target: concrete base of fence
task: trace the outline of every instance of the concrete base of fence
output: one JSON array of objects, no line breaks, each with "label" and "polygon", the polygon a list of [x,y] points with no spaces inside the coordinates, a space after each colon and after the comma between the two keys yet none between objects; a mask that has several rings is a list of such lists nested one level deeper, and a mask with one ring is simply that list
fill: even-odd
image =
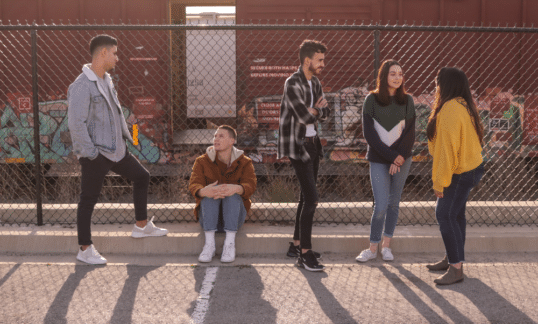
[{"label": "concrete base of fence", "polygon": [[[528,201],[510,201],[506,202],[486,201],[467,203],[467,216],[468,224],[490,225],[509,224],[521,225],[526,224],[538,224],[538,202]],[[372,202],[332,202],[330,203],[319,203],[315,216],[315,222],[348,223],[368,223],[372,212]],[[297,205],[296,203],[253,203],[249,216],[249,220],[258,222],[271,221],[283,222],[294,221]],[[425,201],[423,202],[404,202],[400,203],[399,225],[436,224],[435,215],[435,201]],[[96,205],[93,217],[95,223],[128,223],[134,220],[134,208],[132,204],[120,204],[107,203]],[[156,222],[192,221],[194,204],[150,204],[147,209],[150,217],[155,216]],[[36,223],[36,204],[0,204],[0,223]],[[43,219],[45,224],[72,224],[76,223],[77,204],[44,204],[43,209]]]},{"label": "concrete base of fence", "polygon": [[[156,237],[137,239],[131,238],[132,225],[93,225],[92,230],[93,243],[102,254],[139,254],[140,256],[157,254],[170,255],[196,255],[200,253],[204,243],[204,236],[198,223],[190,223],[181,224],[157,224],[170,230],[167,237]],[[35,226],[25,227],[5,225],[0,227],[0,245],[2,253],[25,253],[50,254],[73,253],[73,259],[78,248],[76,226],[47,225],[42,227]],[[537,226],[511,227],[487,227],[467,226],[466,252],[538,252],[538,230]],[[245,255],[260,254],[281,254],[284,259],[293,231],[293,226],[275,226],[246,223],[237,234],[237,253]],[[369,245],[369,225],[316,225],[313,230],[313,249],[326,253],[358,253]],[[394,253],[419,252],[444,252],[444,246],[437,226],[399,226],[396,230],[392,246]],[[217,234],[217,252],[220,253],[225,235]]]}]

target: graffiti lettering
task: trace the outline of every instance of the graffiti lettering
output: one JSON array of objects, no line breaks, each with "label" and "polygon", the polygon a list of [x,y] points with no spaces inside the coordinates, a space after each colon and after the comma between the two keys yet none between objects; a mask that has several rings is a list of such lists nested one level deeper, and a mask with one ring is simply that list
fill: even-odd
[{"label": "graffiti lettering", "polygon": [[[0,110],[0,163],[35,163],[34,129],[33,113],[27,113],[6,103],[3,110]],[[39,102],[39,122],[40,148],[41,160],[45,163],[62,163],[71,158],[72,146],[67,120],[67,100]],[[129,116],[133,123],[133,131],[137,128],[134,136],[138,143],[134,145],[127,143],[128,150],[139,159],[151,163],[166,162],[161,160],[165,155],[159,147],[153,141],[138,130],[138,125],[134,124],[136,120],[129,109],[123,107],[124,113],[129,122]]]}]

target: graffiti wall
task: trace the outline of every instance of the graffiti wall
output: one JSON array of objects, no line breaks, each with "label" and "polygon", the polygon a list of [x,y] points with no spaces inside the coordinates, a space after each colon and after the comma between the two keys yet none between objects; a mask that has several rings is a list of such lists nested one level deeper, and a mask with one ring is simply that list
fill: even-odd
[{"label": "graffiti wall", "polygon": [[[474,96],[485,128],[484,149],[484,158],[489,161],[505,154],[514,154],[524,156],[538,156],[538,95],[534,94],[522,95],[516,95],[509,91],[503,91],[499,88],[487,88],[482,96]],[[332,112],[331,117],[320,125],[319,133],[325,148],[326,155],[329,160],[335,162],[343,162],[364,163],[367,145],[362,133],[362,107],[365,99],[368,94],[368,84],[346,88],[334,93],[325,93]],[[258,153],[251,156],[255,161],[274,161],[264,156],[271,154],[276,156],[276,138],[278,131],[267,120],[265,108],[273,105],[275,110],[279,109],[280,96],[267,96],[256,99],[260,137]],[[416,113],[416,139],[412,158],[416,162],[423,162],[430,161],[431,157],[428,152],[427,143],[426,127],[434,100],[435,93],[424,93],[417,95],[413,95]],[[275,118],[278,127],[278,113]]]},{"label": "graffiti wall", "polygon": [[[25,97],[11,98],[0,107],[0,163],[35,163],[34,135],[34,119],[30,104],[25,100],[18,100]],[[77,159],[72,153],[71,139],[68,128],[67,117],[68,104],[66,100],[39,102],[39,120],[40,124],[39,133],[41,161],[45,163],[57,163],[72,162]],[[140,119],[128,108],[122,107],[128,125],[131,129],[138,128],[136,146],[128,142],[128,150],[143,162],[152,163],[167,163],[166,145],[165,136],[167,132],[166,124],[157,120]]]},{"label": "graffiti wall", "polygon": [[[538,94],[517,95],[497,88],[487,88],[483,95],[475,97],[486,130],[484,142],[484,156],[488,161],[506,154],[514,154],[526,157],[538,157]],[[362,135],[362,107],[365,97],[369,94],[366,84],[326,94],[332,113],[328,120],[320,124],[318,129],[328,160],[335,162],[364,163],[367,144]],[[140,108],[131,109],[122,107],[127,122],[135,138],[135,145],[128,143],[128,150],[142,162],[154,164],[192,163],[198,154],[194,151],[174,152],[168,144],[170,136],[165,114],[135,114]],[[249,156],[257,163],[286,162],[276,160],[276,143],[278,136],[278,117],[280,96],[268,96],[255,99],[255,107],[248,110],[244,107],[238,110],[237,119],[239,137],[238,147],[254,147],[249,152]],[[35,163],[34,134],[34,120],[29,96],[10,95],[7,100],[0,108],[0,163]],[[72,148],[67,121],[67,100],[51,100],[39,103],[39,135],[41,159],[43,163],[63,163],[76,161]],[[427,148],[426,126],[434,99],[433,92],[413,96],[416,112],[416,140],[413,155],[414,162],[422,162],[431,160]]]}]

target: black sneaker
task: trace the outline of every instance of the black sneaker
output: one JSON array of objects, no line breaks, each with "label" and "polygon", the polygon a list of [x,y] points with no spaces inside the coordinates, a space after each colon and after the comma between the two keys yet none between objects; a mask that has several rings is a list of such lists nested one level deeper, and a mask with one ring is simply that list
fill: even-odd
[{"label": "black sneaker", "polygon": [[319,264],[317,259],[314,254],[312,250],[307,250],[309,251],[301,255],[301,256],[297,258],[297,266],[300,267],[304,268],[305,270],[317,272],[318,271],[323,271],[326,267],[320,264]]},{"label": "black sneaker", "polygon": [[[289,242],[290,244],[287,254],[288,257],[291,257],[296,258],[300,256],[301,250],[300,245],[296,246],[292,243],[294,242]],[[321,254],[317,252],[313,251],[311,252],[313,252],[316,259],[320,260],[321,258]]]}]

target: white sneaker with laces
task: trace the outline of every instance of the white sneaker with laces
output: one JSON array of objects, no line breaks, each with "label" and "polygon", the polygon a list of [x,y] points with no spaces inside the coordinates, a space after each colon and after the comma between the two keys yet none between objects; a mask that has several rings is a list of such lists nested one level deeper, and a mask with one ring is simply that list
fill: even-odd
[{"label": "white sneaker with laces", "polygon": [[168,234],[168,230],[163,228],[156,227],[153,223],[154,215],[147,223],[145,227],[143,228],[138,227],[135,223],[132,233],[132,237],[135,238],[140,238],[154,236],[152,237],[159,236],[164,236]]},{"label": "white sneaker with laces", "polygon": [[214,244],[205,244],[203,250],[199,256],[199,259],[198,257],[199,262],[203,262],[208,263],[206,262],[211,262],[213,257],[215,256],[215,251],[216,249]]},{"label": "white sneaker with laces", "polygon": [[390,248],[385,247],[381,249],[382,259],[385,261],[390,261],[394,260],[394,257],[392,253]]},{"label": "white sneaker with laces", "polygon": [[93,264],[97,265],[102,264],[106,264],[107,260],[99,254],[99,253],[95,248],[93,244],[89,246],[88,246],[86,250],[82,251],[83,250],[79,248],[79,250],[78,254],[76,258],[78,260],[89,264]]},{"label": "white sneaker with laces", "polygon": [[366,262],[372,259],[375,259],[377,255],[377,251],[375,252],[373,252],[369,249],[365,249],[356,257],[356,261],[362,262]]},{"label": "white sneaker with laces", "polygon": [[225,244],[224,243],[221,259],[220,261],[226,263],[233,262],[235,259],[235,242],[232,241],[232,242]]}]

